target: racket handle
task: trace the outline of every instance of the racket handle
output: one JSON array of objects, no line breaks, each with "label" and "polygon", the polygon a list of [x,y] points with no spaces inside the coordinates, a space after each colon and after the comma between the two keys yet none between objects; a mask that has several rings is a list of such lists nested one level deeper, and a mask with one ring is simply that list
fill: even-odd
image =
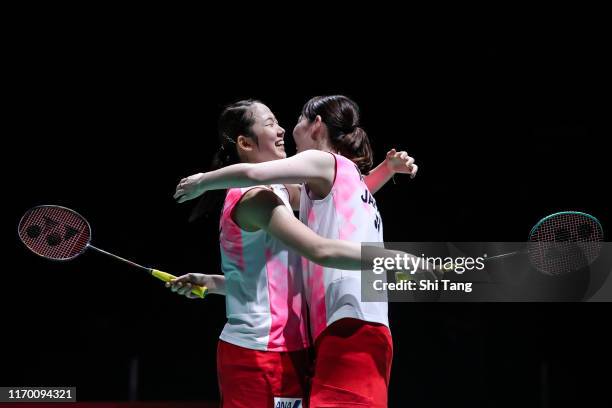
[{"label": "racket handle", "polygon": [[[423,275],[415,276],[414,274],[407,272],[400,271],[396,271],[395,274],[396,281],[417,280],[421,280]],[[435,272],[430,270],[426,272],[438,279],[444,276],[444,274],[454,271],[454,265],[447,267],[443,266],[442,269],[435,269]]]},{"label": "racket handle", "polygon": [[[176,276],[156,269],[151,269],[151,274],[155,277],[165,282],[169,282],[174,279],[176,279]],[[203,298],[206,296],[208,289],[204,286],[194,286],[191,293],[201,298]]]},{"label": "racket handle", "polygon": [[415,280],[414,276],[409,273],[400,271],[396,271],[395,274],[396,282],[402,281]]}]

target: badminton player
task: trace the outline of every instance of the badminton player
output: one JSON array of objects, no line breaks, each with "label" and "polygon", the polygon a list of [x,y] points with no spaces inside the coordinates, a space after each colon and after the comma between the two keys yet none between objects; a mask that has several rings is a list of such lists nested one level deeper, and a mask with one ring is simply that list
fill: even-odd
[{"label": "badminton player", "polygon": [[[254,406],[270,407],[273,402],[305,398],[309,365],[308,351],[309,341],[304,294],[303,279],[299,272],[300,254],[315,264],[334,270],[360,268],[360,246],[356,240],[344,241],[320,237],[294,217],[291,208],[291,194],[299,194],[299,189],[279,184],[262,183],[250,188],[232,188],[227,192],[220,222],[220,241],[228,321],[220,337],[217,357],[220,389],[223,407]],[[259,163],[275,161],[286,157],[284,149],[284,132],[269,109],[258,101],[242,101],[226,108],[219,121],[219,132],[222,143],[217,162],[221,166],[233,163]],[[191,274],[177,279],[172,288],[182,294],[188,294],[192,284],[205,284],[204,280],[212,277],[205,275]],[[392,174],[391,166],[385,165],[372,175],[377,183],[385,183]],[[408,156],[394,151],[393,164],[406,163]],[[223,285],[216,281],[216,287]]]},{"label": "badminton player", "polygon": [[[305,104],[293,134],[298,153],[290,158],[259,163],[244,163],[230,166],[211,172],[198,174],[182,180],[174,196],[181,202],[195,198],[207,190],[277,183],[303,183],[299,207],[301,221],[318,234],[326,238],[348,240],[356,243],[367,242],[383,242],[382,220],[365,175],[372,165],[372,152],[366,132],[360,127],[359,110],[355,102],[344,96],[314,97]],[[310,312],[310,332],[315,342],[315,361],[310,400],[310,407],[358,406],[387,407],[387,394],[392,358],[392,341],[389,327],[386,302],[361,302],[361,272],[343,270],[327,265],[321,265],[305,259],[302,263],[305,296]],[[418,169],[410,158],[401,171],[414,175]],[[374,180],[388,180],[387,174]]]}]

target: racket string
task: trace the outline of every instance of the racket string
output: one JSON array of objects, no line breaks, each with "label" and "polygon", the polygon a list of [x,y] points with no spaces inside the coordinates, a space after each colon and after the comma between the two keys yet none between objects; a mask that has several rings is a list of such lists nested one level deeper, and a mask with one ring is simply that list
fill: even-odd
[{"label": "racket string", "polygon": [[89,225],[77,214],[63,207],[43,206],[32,209],[22,220],[19,233],[21,239],[30,249],[39,255],[58,260],[70,259],[83,251],[89,242],[90,236]]},{"label": "racket string", "polygon": [[561,274],[576,270],[588,265],[596,259],[601,249],[601,242],[603,238],[603,232],[599,223],[584,214],[576,213],[565,213],[556,215],[544,221],[532,235],[529,254],[532,261],[537,268],[549,274]]}]

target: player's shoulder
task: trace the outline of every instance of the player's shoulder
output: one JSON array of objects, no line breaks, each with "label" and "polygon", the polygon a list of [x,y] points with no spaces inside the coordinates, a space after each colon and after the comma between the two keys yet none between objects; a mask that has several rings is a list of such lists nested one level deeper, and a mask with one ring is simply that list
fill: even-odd
[{"label": "player's shoulder", "polygon": [[328,164],[333,164],[336,160],[334,155],[330,152],[313,149],[311,149],[299,153],[293,156],[296,160],[304,160],[312,162],[323,165]]},{"label": "player's shoulder", "polygon": [[257,186],[246,191],[242,197],[236,208],[235,217],[238,224],[247,230],[252,230],[265,228],[269,220],[274,209],[280,206],[284,206],[282,199],[270,188],[266,186]]},{"label": "player's shoulder", "polygon": [[272,188],[268,186],[256,186],[245,191],[240,200],[239,206],[245,209],[255,210],[271,206],[278,205],[280,198]]}]

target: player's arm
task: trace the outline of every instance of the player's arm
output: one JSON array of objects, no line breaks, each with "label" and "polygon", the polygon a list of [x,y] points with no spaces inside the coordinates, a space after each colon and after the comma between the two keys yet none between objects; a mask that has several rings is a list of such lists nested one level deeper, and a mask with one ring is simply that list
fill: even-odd
[{"label": "player's arm", "polygon": [[182,180],[177,187],[174,198],[181,203],[198,197],[206,191],[238,187],[246,187],[269,184],[312,183],[323,183],[332,186],[335,174],[335,160],[332,155],[318,150],[309,150],[288,158],[259,163],[241,163],[225,167],[211,172],[195,174]]},{"label": "player's arm", "polygon": [[[249,230],[263,229],[302,256],[320,265],[338,269],[353,270],[361,270],[362,254],[361,245],[355,242],[325,238],[317,234],[297,219],[274,193],[263,188],[257,188],[246,192],[234,214],[237,223],[242,227]],[[389,250],[384,248],[372,247],[365,262],[372,264],[376,257],[393,257],[400,253],[403,257],[404,252]]]},{"label": "player's arm", "polygon": [[379,164],[376,168],[371,171],[369,175],[365,176],[364,181],[371,193],[375,193],[397,173],[408,174],[413,178],[415,177],[419,167],[414,163],[414,159],[404,151],[397,152],[394,148],[388,152],[384,161]]}]

